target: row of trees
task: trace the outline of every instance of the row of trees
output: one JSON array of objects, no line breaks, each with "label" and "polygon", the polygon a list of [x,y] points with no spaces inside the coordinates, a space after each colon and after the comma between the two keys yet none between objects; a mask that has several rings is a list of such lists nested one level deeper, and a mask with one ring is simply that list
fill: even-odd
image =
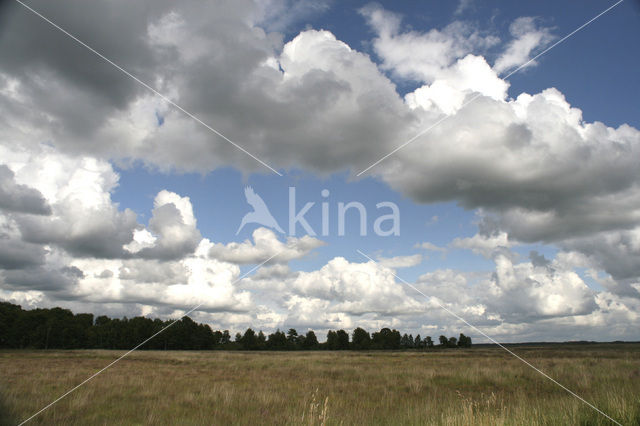
[{"label": "row of trees", "polygon": [[[292,327],[286,334],[279,330],[265,337],[261,330],[257,335],[252,328],[246,330],[244,334],[237,333],[235,339],[239,349],[250,350],[312,350],[317,349],[340,350],[361,350],[384,349],[392,350],[407,349],[424,349],[436,347],[430,336],[426,336],[423,340],[419,334],[415,338],[410,334],[401,335],[396,329],[383,328],[379,331],[371,334],[362,328],[358,327],[353,332],[351,336],[344,330],[330,330],[327,334],[326,342],[319,343],[316,334],[311,330],[304,334],[299,334]],[[460,334],[459,338],[440,336],[438,347],[444,348],[463,347],[470,347],[472,342],[470,337]]]},{"label": "row of trees", "polygon": [[319,342],[315,332],[310,330],[300,335],[293,327],[286,333],[279,330],[266,336],[261,330],[257,334],[251,327],[243,333],[237,333],[233,340],[228,330],[214,332],[208,325],[196,323],[187,316],[175,322],[140,317],[117,319],[101,316],[95,317],[91,314],[74,314],[69,310],[60,308],[23,310],[20,306],[0,301],[0,348],[69,349],[89,348],[110,349],[131,349],[147,339],[141,349],[175,350],[180,349],[210,350],[215,349],[242,350],[361,350],[384,349],[390,350],[465,347],[471,347],[471,338],[460,333],[460,338],[440,336],[439,345],[435,345],[431,338],[404,334],[394,329],[384,328],[371,334],[362,328],[356,328],[351,336],[344,330],[328,331],[325,342]]}]

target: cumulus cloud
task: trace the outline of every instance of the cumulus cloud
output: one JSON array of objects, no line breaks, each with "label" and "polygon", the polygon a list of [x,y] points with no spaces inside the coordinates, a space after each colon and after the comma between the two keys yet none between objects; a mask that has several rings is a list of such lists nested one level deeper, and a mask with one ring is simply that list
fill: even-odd
[{"label": "cumulus cloud", "polygon": [[22,150],[7,150],[5,146],[0,149],[9,165],[16,170],[15,179],[19,184],[37,188],[50,209],[50,215],[14,214],[13,219],[23,242],[42,245],[54,244],[77,256],[93,256],[111,258],[123,256],[123,245],[131,241],[133,230],[138,226],[135,213],[129,209],[121,210],[112,202],[110,193],[117,185],[118,177],[108,162],[90,157],[65,155],[48,146],[40,145],[30,151]]},{"label": "cumulus cloud", "polygon": [[597,306],[594,300],[594,293],[574,271],[562,271],[533,265],[531,262],[524,262],[516,265],[507,257],[501,254],[496,257],[496,270],[488,289],[489,300],[486,302],[494,309],[499,310],[502,317],[513,321],[515,316],[519,320],[540,317],[583,315],[593,312]]},{"label": "cumulus cloud", "polygon": [[47,215],[51,213],[51,209],[40,192],[25,185],[17,184],[14,179],[14,172],[5,165],[0,164],[0,209],[10,211],[43,215]]},{"label": "cumulus cloud", "polygon": [[251,293],[239,287],[240,268],[228,259],[244,264],[262,262],[264,256],[283,250],[280,265],[303,256],[324,243],[311,237],[293,238],[283,244],[270,230],[259,229],[254,232],[254,242],[228,247],[215,244],[200,235],[190,198],[163,189],[156,195],[148,228],[138,223],[134,212],[120,209],[110,196],[118,181],[118,175],[107,161],[85,156],[71,156],[43,144],[31,149],[9,150],[3,147],[8,170],[17,170],[5,174],[12,178],[11,186],[29,194],[42,194],[42,204],[51,207],[50,215],[35,215],[31,212],[4,206],[0,209],[0,297],[30,306],[62,304],[71,307],[92,306],[99,312],[116,312],[120,315],[147,314],[174,315],[199,304],[206,313],[246,313],[261,308],[254,303]]},{"label": "cumulus cloud", "polygon": [[286,263],[292,260],[301,258],[309,253],[313,250],[325,244],[322,241],[307,235],[299,238],[293,237],[289,237],[286,242],[280,241],[277,236],[272,230],[265,228],[258,228],[252,232],[253,243],[247,240],[241,243],[232,242],[225,245],[220,243],[214,244],[209,251],[209,255],[213,258],[228,262],[239,264],[252,264],[264,262],[272,258],[269,263]]},{"label": "cumulus cloud", "polygon": [[500,232],[492,235],[477,234],[472,237],[464,238],[455,238],[449,245],[454,248],[465,249],[471,250],[474,253],[479,254],[487,258],[492,258],[498,252],[507,250],[514,245],[509,239],[507,233],[503,232]]},{"label": "cumulus cloud", "polygon": [[621,295],[633,297],[640,297],[638,286],[640,282],[640,266],[638,262],[640,255],[640,226],[629,230],[603,232],[592,235],[567,240],[561,242],[562,247],[580,255],[585,261],[585,266],[597,270],[603,270],[610,274],[612,279],[603,281],[602,285],[610,291]]},{"label": "cumulus cloud", "polygon": [[21,269],[26,267],[40,265],[44,263],[45,255],[45,250],[41,245],[28,243],[18,240],[9,238],[4,235],[0,237],[0,268],[8,270],[17,269]]},{"label": "cumulus cloud", "polygon": [[454,114],[464,105],[468,95],[474,92],[485,95],[497,100],[503,100],[506,96],[508,84],[497,76],[491,69],[484,58],[472,55],[468,55],[455,63],[452,67],[441,73],[439,78],[430,85],[425,85],[406,95],[405,99],[408,106],[413,109],[420,108],[429,111],[441,112],[448,115]]},{"label": "cumulus cloud", "polygon": [[23,241],[18,227],[14,218],[6,214],[0,214],[0,268],[8,270],[32,267],[44,264],[46,252],[45,248],[40,245],[30,243]]},{"label": "cumulus cloud", "polygon": [[373,46],[377,55],[383,60],[382,68],[388,70],[400,77],[422,82],[432,82],[450,67],[455,61],[478,49],[482,50],[497,44],[499,40],[495,36],[483,34],[468,24],[456,20],[441,30],[433,29],[424,33],[413,31],[403,32],[401,28],[402,17],[385,10],[378,5],[370,4],[359,11],[378,35],[373,41]]},{"label": "cumulus cloud", "polygon": [[414,247],[428,251],[433,251],[437,252],[446,253],[447,249],[445,247],[441,247],[427,241],[424,242],[415,244]]},{"label": "cumulus cloud", "polygon": [[6,287],[13,290],[43,291],[55,295],[64,299],[69,296],[67,290],[77,284],[78,280],[82,275],[82,271],[71,268],[62,268],[58,269],[43,267],[37,267],[33,268],[15,269],[2,271],[2,277]]},{"label": "cumulus cloud", "polygon": [[[283,44],[282,34],[263,31],[264,13],[251,1],[219,3],[214,8],[190,1],[177,6],[166,2],[154,2],[134,8],[118,2],[77,8],[69,3],[58,3],[54,11],[47,2],[36,2],[31,5],[167,95],[195,115],[275,167],[304,167],[323,173],[352,167],[357,158],[363,166],[383,153],[385,142],[403,133],[413,114],[405,108],[392,82],[379,71],[375,63],[325,31],[307,30]],[[1,54],[16,59],[2,67],[8,126],[2,131],[31,144],[42,134],[62,149],[126,161],[137,159],[164,170],[208,170],[231,163],[247,171],[266,171],[258,163],[174,108],[170,108],[109,65],[74,44],[16,5]],[[109,28],[127,27],[113,37]],[[117,16],[121,10],[128,10],[124,21]],[[28,58],[15,52],[31,51]],[[308,149],[298,149],[302,139]],[[100,70],[88,74],[85,68]],[[36,40],[47,39],[44,46]]]},{"label": "cumulus cloud", "polygon": [[416,255],[401,256],[397,256],[389,258],[379,257],[378,262],[383,266],[394,269],[410,267],[418,265],[422,262],[422,254],[414,254]]},{"label": "cumulus cloud", "polygon": [[[541,27],[538,26],[535,18],[531,17],[519,17],[510,26],[510,31],[514,39],[508,44],[507,48],[495,62],[494,67],[497,73],[501,73],[525,64],[530,58],[533,51],[548,44],[554,38],[549,28]],[[536,63],[532,62],[526,66],[534,65]]]},{"label": "cumulus cloud", "polygon": [[352,263],[340,257],[331,260],[319,270],[310,272],[300,272],[291,284],[292,288],[298,295],[306,297],[329,300],[337,303],[334,309],[338,311],[357,315],[367,312],[375,312],[389,314],[393,313],[401,315],[409,313],[419,308],[419,304],[407,296],[401,283],[397,283],[392,271],[388,268],[371,261],[367,263]]},{"label": "cumulus cloud", "polygon": [[155,196],[153,212],[149,224],[150,232],[141,231],[135,234],[139,240],[133,239],[133,247],[141,249],[135,255],[145,258],[178,259],[194,252],[202,238],[197,226],[191,203],[188,197],[183,197],[170,191],[162,190]]},{"label": "cumulus cloud", "polygon": [[208,258],[206,254],[210,243],[204,239],[197,250],[178,260],[133,259],[127,260],[119,259],[107,261],[100,259],[70,259],[71,264],[84,271],[84,275],[72,289],[75,299],[93,303],[123,303],[143,305],[152,307],[151,313],[169,310],[185,311],[200,304],[204,312],[246,312],[254,307],[250,292],[237,289],[234,283],[241,277],[238,266]]},{"label": "cumulus cloud", "polygon": [[628,126],[612,129],[600,123],[582,123],[580,111],[571,107],[557,90],[549,89],[537,95],[520,95],[517,99],[504,102],[479,98],[423,137],[396,153],[384,170],[377,170],[393,187],[422,202],[456,200],[466,208],[482,208],[492,230],[507,232],[513,240],[555,242],[573,237],[611,230],[632,228],[638,224],[639,216],[638,167],[640,132]]},{"label": "cumulus cloud", "polygon": [[[455,200],[467,208],[483,207],[501,217],[501,227],[515,239],[551,242],[581,233],[633,227],[638,223],[637,195],[639,130],[624,125],[615,130],[600,123],[583,123],[580,110],[571,106],[556,88],[507,99],[508,85],[479,53],[499,42],[495,37],[460,22],[425,32],[402,30],[402,18],[374,5],[360,11],[375,32],[374,50],[382,60],[381,68],[401,78],[416,79],[424,84],[401,99],[395,87],[372,60],[325,31],[305,30],[285,43],[278,33],[267,33],[260,26],[265,14],[249,1],[236,4],[221,3],[214,11],[187,3],[176,8],[157,2],[150,16],[135,8],[127,17],[129,38],[137,41],[120,52],[120,61],[140,68],[140,73],[197,115],[276,167],[299,167],[325,174],[343,169],[361,170],[442,117],[448,119],[371,170],[376,176],[418,202]],[[3,95],[12,124],[2,131],[29,144],[43,134],[63,150],[86,152],[122,161],[135,158],[164,169],[207,171],[227,163],[251,172],[262,166],[177,111],[137,88],[131,90],[126,77],[91,76],[109,84],[96,84],[88,77],[62,72],[65,64],[98,60],[83,55],[59,61],[37,44],[30,35],[6,44],[5,49],[18,49],[14,44],[35,43],[30,55],[3,65]],[[540,27],[534,18],[522,18],[512,23],[513,40],[503,56],[514,58],[518,52],[528,53],[550,38],[550,29]],[[107,49],[114,40],[101,44],[119,4],[92,8],[86,4],[81,23],[75,13],[59,17],[67,27],[83,30],[100,15],[100,23],[88,38]],[[45,100],[49,98],[64,99],[71,94],[84,106],[69,112]],[[9,34],[21,35],[30,14],[15,10]],[[68,47],[69,40],[55,38],[47,42],[65,46],[65,56],[82,49]],[[92,115],[93,119],[79,119],[75,114],[92,110],[117,105]],[[35,68],[44,77],[27,79],[25,70]],[[464,101],[479,94],[480,98],[463,108]],[[612,214],[603,214],[602,208],[613,203]],[[86,143],[78,134],[90,134],[92,143]],[[48,89],[34,90],[47,82]],[[48,5],[36,4],[48,13]],[[112,13],[100,14],[106,6]],[[81,123],[84,131],[73,130]],[[56,6],[64,11],[66,2]]]},{"label": "cumulus cloud", "polygon": [[[415,284],[429,298],[437,299],[439,304],[454,312],[480,328],[493,337],[514,335],[523,340],[544,337],[548,339],[555,334],[547,328],[559,326],[554,338],[575,340],[573,333],[592,333],[606,339],[606,324],[615,324],[619,319],[609,318],[609,310],[603,305],[603,298],[616,300],[621,311],[626,311],[637,303],[631,299],[623,298],[607,292],[597,292],[591,289],[578,274],[574,272],[560,256],[542,265],[533,261],[516,263],[512,257],[499,252],[494,256],[495,271],[488,274],[469,273],[452,270],[438,270],[423,274]],[[431,321],[435,325],[451,320],[446,312],[435,307],[430,311]],[[589,322],[603,321],[597,328],[589,331],[585,324]]]}]

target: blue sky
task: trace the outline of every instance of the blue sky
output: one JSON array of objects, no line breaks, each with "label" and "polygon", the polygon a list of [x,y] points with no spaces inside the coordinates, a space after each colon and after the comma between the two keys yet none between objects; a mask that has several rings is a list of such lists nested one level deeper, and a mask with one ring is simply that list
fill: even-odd
[{"label": "blue sky", "polygon": [[[198,302],[204,303],[196,318],[219,328],[343,328],[392,326],[416,333],[459,330],[463,325],[434,308],[437,299],[487,332],[507,341],[597,339],[637,339],[640,302],[640,206],[638,202],[640,135],[640,58],[633,49],[640,36],[640,4],[624,1],[508,79],[503,77],[614,4],[606,1],[541,1],[307,2],[243,0],[234,2],[168,4],[152,3],[129,11],[125,1],[100,2],[69,12],[72,2],[33,2],[32,7],[166,97],[159,97],[22,6],[6,7],[7,25],[0,34],[0,111],[3,117],[0,176],[4,179],[0,260],[0,298],[33,307],[56,305],[114,315],[177,316]],[[295,188],[297,212],[307,202],[315,203],[305,218],[321,234],[322,202],[328,205],[329,233],[310,237],[299,226],[289,234],[289,193]],[[246,186],[258,193],[287,235],[253,222],[236,234],[242,218],[252,210],[245,196]],[[346,235],[338,235],[338,203],[360,202],[367,212],[367,236],[361,236],[353,209],[346,216]],[[399,209],[398,235],[380,236],[373,231],[374,220],[390,211],[375,205],[391,201]],[[408,139],[433,126],[431,130],[375,166],[368,168]],[[204,123],[244,148],[249,156],[200,124]],[[416,285],[428,298],[417,297],[397,276]],[[281,177],[257,162],[256,158],[282,173]],[[357,249],[377,260],[368,262]]]},{"label": "blue sky", "polygon": [[[416,279],[421,273],[441,268],[449,268],[466,271],[489,270],[493,268],[492,262],[467,250],[453,248],[444,253],[416,249],[416,245],[426,241],[444,249],[456,237],[472,237],[477,231],[477,219],[473,210],[466,210],[453,203],[417,204],[390,189],[387,185],[371,178],[353,180],[345,173],[319,178],[307,173],[295,171],[284,176],[256,174],[248,176],[229,168],[206,174],[170,174],[151,171],[142,167],[119,170],[120,184],[113,194],[114,201],[139,213],[140,222],[147,223],[151,215],[154,197],[162,188],[190,197],[201,233],[210,239],[224,243],[249,239],[259,224],[248,225],[236,235],[242,217],[251,210],[244,197],[244,187],[251,186],[264,199],[274,216],[288,234],[289,200],[289,187],[296,190],[296,213],[308,202],[316,203],[304,216],[317,234],[322,234],[322,202],[329,203],[329,234],[318,236],[328,245],[317,249],[315,254],[294,262],[296,269],[313,271],[335,256],[341,256],[353,261],[363,261],[358,249],[370,255],[389,257],[424,253],[426,258],[419,266],[403,270],[402,278],[410,280]],[[381,201],[392,201],[400,210],[400,235],[377,236],[373,229],[373,222],[382,215],[390,213],[388,209],[375,207]],[[360,235],[360,219],[352,210],[346,217],[345,235],[338,235],[338,202],[360,202],[367,208],[367,236]],[[522,246],[517,251],[526,258],[532,249],[545,254],[554,254],[553,247],[535,244]],[[296,235],[305,235],[305,230],[298,224],[296,228]],[[321,192],[327,188],[331,194],[326,198],[322,197]]]},{"label": "blue sky", "polygon": [[[598,120],[612,126],[628,123],[637,127],[640,119],[640,104],[631,100],[631,95],[640,92],[640,80],[633,71],[640,66],[640,58],[628,49],[640,35],[639,21],[640,6],[631,1],[626,1],[616,13],[605,17],[596,25],[590,25],[580,36],[574,37],[558,50],[548,53],[541,61],[542,66],[535,67],[514,75],[511,79],[510,95],[514,96],[522,92],[535,93],[549,87],[559,87],[570,102],[583,110],[585,120],[592,121]],[[418,31],[444,27],[455,18],[473,21],[483,30],[496,32],[502,36],[507,35],[510,22],[521,16],[536,16],[546,25],[554,29],[554,34],[561,37],[570,33],[614,3],[598,0],[559,3],[551,0],[523,3],[500,1],[469,2],[469,6],[456,16],[459,3],[452,1],[431,0],[422,2],[402,1],[383,3],[386,9],[402,14],[405,27]],[[308,26],[327,29],[351,46],[375,56],[371,50],[370,42],[371,34],[358,10],[371,2],[363,1],[352,1],[346,5],[334,5],[325,13],[300,23],[286,33],[289,37]],[[396,80],[400,93],[415,89],[416,83]],[[494,58],[499,53],[493,51]]]}]

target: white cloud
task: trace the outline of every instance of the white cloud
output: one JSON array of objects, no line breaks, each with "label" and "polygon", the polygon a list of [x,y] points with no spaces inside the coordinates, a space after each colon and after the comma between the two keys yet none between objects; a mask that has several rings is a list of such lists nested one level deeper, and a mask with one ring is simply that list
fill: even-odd
[{"label": "white cloud", "polygon": [[441,72],[436,80],[430,85],[425,85],[406,95],[405,99],[410,108],[421,107],[428,111],[435,107],[442,112],[448,115],[456,113],[463,106],[466,96],[470,93],[477,93],[485,95],[497,100],[505,100],[509,84],[497,77],[483,57],[468,55],[458,61],[449,68]]},{"label": "white cloud", "polygon": [[[161,89],[270,164],[285,168],[300,168],[324,174],[341,170],[361,170],[449,113],[448,119],[371,170],[376,176],[418,202],[456,201],[466,208],[482,207],[498,215],[501,227],[518,240],[547,242],[589,232],[634,227],[640,220],[637,203],[639,131],[626,125],[614,130],[599,123],[583,123],[580,110],[571,106],[556,88],[506,99],[507,85],[479,54],[498,40],[460,22],[426,32],[403,31],[401,17],[374,6],[361,11],[377,34],[373,46],[382,60],[382,68],[405,78],[414,78],[425,84],[401,99],[395,87],[372,60],[326,31],[307,30],[285,43],[279,34],[266,33],[259,25],[261,13],[245,2],[233,5],[222,2],[216,10],[158,5],[152,20],[137,11],[126,18],[142,22],[139,35],[119,34],[109,44],[126,35],[137,42],[121,52],[125,58],[155,65],[141,68]],[[27,146],[38,140],[53,140],[60,149],[122,161],[137,160],[167,170],[207,170],[230,164],[250,172],[260,167],[250,158],[146,93],[132,90],[127,78],[108,79],[103,75],[86,76],[63,68],[72,61],[43,49],[32,33],[20,40],[33,55],[3,66],[3,108],[7,113],[3,136]],[[528,18],[515,21],[512,28],[518,53],[533,32],[541,43],[549,31]],[[27,79],[22,71],[40,56],[35,78]],[[473,93],[484,95],[465,108],[460,107]],[[88,5],[83,25],[97,17]],[[603,214],[603,207],[613,203],[612,214]],[[165,117],[163,126],[157,126],[157,113]],[[63,108],[59,105],[83,104],[83,108]],[[21,34],[19,19],[10,29]],[[75,50],[59,52],[72,56]],[[168,65],[181,63],[180,70]],[[56,71],[66,70],[62,79]],[[162,39],[165,29],[171,37]]]},{"label": "white cloud", "polygon": [[472,237],[464,238],[456,238],[449,244],[452,248],[467,249],[486,258],[492,258],[497,252],[508,249],[514,245],[510,240],[509,242],[508,234],[504,232],[502,232],[492,235],[485,235],[477,234]]},{"label": "white cloud", "polygon": [[415,244],[413,248],[418,248],[429,251],[434,251],[444,253],[446,253],[447,249],[445,247],[441,247],[427,241],[424,242]]},{"label": "white cloud", "polygon": [[407,297],[402,284],[397,283],[391,269],[374,262],[362,263],[352,263],[341,257],[336,257],[317,271],[307,272],[300,272],[291,283],[291,290],[301,296],[327,300],[335,302],[334,311],[358,315],[367,312],[375,312],[387,314],[407,314],[419,309],[419,305],[411,298]]},{"label": "white cloud", "polygon": [[[175,193],[163,190],[155,196],[154,207],[149,224],[150,232],[138,234],[138,238],[145,238],[144,242],[147,246],[140,249],[135,255],[146,258],[178,259],[195,251],[202,238],[197,226],[189,197],[182,197]],[[149,233],[154,237],[153,244],[148,244],[151,240]],[[134,239],[132,243],[136,246],[141,244]]]},{"label": "white cloud", "polygon": [[[515,39],[508,44],[507,48],[495,62],[494,67],[497,73],[501,73],[523,65],[531,58],[533,52],[537,49],[543,47],[553,40],[550,28],[540,27],[536,26],[536,19],[532,17],[519,17],[510,25],[510,32]],[[534,61],[526,66],[536,65]]]},{"label": "white cloud", "polygon": [[556,316],[579,315],[587,314],[595,310],[596,306],[594,299],[595,292],[589,288],[575,272],[570,271],[552,270],[542,267],[535,267],[532,263],[526,262],[514,265],[508,257],[501,254],[495,257],[496,267],[496,272],[487,289],[488,293],[488,304],[500,312],[503,318],[518,318]]},{"label": "white cloud", "polygon": [[612,277],[599,282],[610,291],[617,294],[632,297],[639,297],[637,290],[637,284],[640,280],[640,266],[637,261],[640,256],[640,226],[627,230],[607,231],[592,235],[570,239],[561,242],[561,246],[572,253],[571,261],[576,259],[582,262],[582,267],[588,267],[594,270],[604,270]]},{"label": "white cloud", "polygon": [[378,258],[378,263],[385,267],[393,269],[410,267],[418,265],[422,262],[422,254],[413,254],[415,255],[401,256],[397,256],[389,258],[385,258],[381,257]]},{"label": "white cloud", "polygon": [[132,253],[136,253],[145,248],[148,248],[153,246],[157,239],[153,234],[146,229],[136,229],[133,233],[133,237],[131,242],[123,246],[125,250]]},{"label": "white cloud", "polygon": [[299,238],[293,237],[288,237],[286,242],[280,241],[277,236],[272,230],[265,228],[258,228],[252,233],[253,243],[247,240],[241,243],[232,242],[225,245],[220,243],[213,244],[209,250],[209,256],[224,261],[239,264],[249,264],[260,263],[272,258],[269,263],[286,263],[292,260],[301,258],[306,255],[314,249],[324,245],[322,241],[307,235]]},{"label": "white cloud", "polygon": [[454,15],[460,15],[472,8],[474,4],[474,0],[459,0],[458,6],[454,12]]},{"label": "white cloud", "polygon": [[112,202],[110,193],[117,185],[118,177],[108,162],[91,157],[66,155],[48,146],[41,145],[30,151],[26,149],[18,150],[10,150],[0,145],[0,151],[8,165],[14,171],[16,182],[38,190],[50,208],[51,214],[44,216],[20,214],[13,217],[24,241],[37,244],[55,244],[79,256],[119,257],[123,255],[123,245],[129,242],[137,225],[135,213],[127,209],[121,210]]},{"label": "white cloud", "polygon": [[399,77],[429,83],[440,77],[457,60],[477,50],[483,50],[496,44],[498,40],[495,36],[484,35],[466,23],[455,21],[441,30],[433,29],[424,33],[413,31],[401,32],[401,17],[376,5],[370,5],[359,11],[367,19],[369,24],[376,32],[377,36],[373,41],[374,50],[383,61],[382,68],[390,71]]},{"label": "white cloud", "polygon": [[4,210],[45,215],[51,214],[51,210],[40,192],[25,185],[17,184],[14,180],[14,173],[7,165],[0,164],[0,208]]}]

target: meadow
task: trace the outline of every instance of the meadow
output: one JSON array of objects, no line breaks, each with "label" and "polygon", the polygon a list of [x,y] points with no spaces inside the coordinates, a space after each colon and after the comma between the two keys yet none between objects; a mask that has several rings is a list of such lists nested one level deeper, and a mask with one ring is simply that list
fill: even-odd
[{"label": "meadow", "polygon": [[[610,421],[500,348],[478,347],[470,349],[434,350],[423,352],[361,352],[339,351],[287,352],[166,351],[136,351],[31,421],[35,425],[100,425],[104,424],[197,425],[227,424],[346,425],[360,424],[513,425],[608,425]],[[599,345],[515,346],[515,352],[623,424],[640,425],[640,344]],[[66,351],[0,351],[0,424],[17,424],[119,356],[121,351],[93,350]]]}]

